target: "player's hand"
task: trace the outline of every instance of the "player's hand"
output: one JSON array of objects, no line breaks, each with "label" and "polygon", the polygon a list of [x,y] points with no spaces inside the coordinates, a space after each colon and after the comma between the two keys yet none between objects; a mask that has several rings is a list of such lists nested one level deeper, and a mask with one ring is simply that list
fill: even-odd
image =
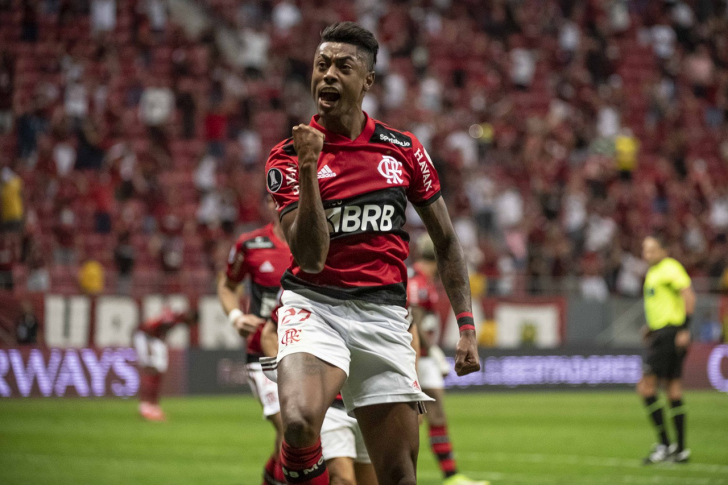
[{"label": "player's hand", "polygon": [[680,330],[675,337],[675,347],[679,349],[685,350],[689,346],[691,338],[689,330]]},{"label": "player's hand", "polygon": [[650,329],[647,325],[643,325],[640,330],[641,336],[643,340],[643,341],[647,341],[651,334],[651,330]]},{"label": "player's hand", "polygon": [[240,335],[245,338],[254,333],[255,333],[258,327],[267,321],[252,314],[244,314],[235,321],[234,326]]},{"label": "player's hand", "polygon": [[477,349],[476,335],[474,330],[467,330],[461,333],[457,344],[456,351],[455,370],[458,376],[463,376],[480,370],[480,361]]},{"label": "player's hand", "polygon": [[318,159],[323,147],[325,137],[322,132],[308,125],[300,124],[293,128],[292,132],[294,147],[298,156],[299,162],[317,163]]}]

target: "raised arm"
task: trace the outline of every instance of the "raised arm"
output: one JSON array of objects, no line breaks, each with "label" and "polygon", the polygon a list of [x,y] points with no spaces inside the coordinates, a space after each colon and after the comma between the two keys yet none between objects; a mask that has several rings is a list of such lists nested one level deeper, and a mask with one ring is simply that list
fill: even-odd
[{"label": "raised arm", "polygon": [[460,338],[457,344],[455,370],[459,376],[465,375],[480,369],[475,332],[473,323],[469,279],[462,249],[453,227],[445,203],[441,197],[432,204],[416,208],[426,227],[435,247],[438,271],[453,309],[458,318],[458,324],[460,328]]},{"label": "raised arm", "polygon": [[317,176],[317,166],[318,158],[323,147],[324,134],[308,125],[299,125],[293,128],[294,147],[298,156],[299,196],[298,207],[284,215],[281,220],[281,224],[292,254],[297,264],[306,273],[318,273],[323,270],[328,253],[330,240],[327,220],[320,194]]}]

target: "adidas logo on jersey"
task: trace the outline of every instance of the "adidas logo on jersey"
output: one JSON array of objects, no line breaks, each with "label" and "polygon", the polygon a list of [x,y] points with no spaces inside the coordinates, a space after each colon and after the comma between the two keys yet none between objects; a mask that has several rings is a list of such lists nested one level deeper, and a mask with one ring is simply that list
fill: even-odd
[{"label": "adidas logo on jersey", "polygon": [[318,172],[317,177],[317,179],[330,178],[335,177],[337,174],[330,169],[328,165],[326,165]]},{"label": "adidas logo on jersey", "polygon": [[274,272],[274,268],[272,264],[268,261],[267,260],[260,266],[259,271],[262,273],[270,273]]}]

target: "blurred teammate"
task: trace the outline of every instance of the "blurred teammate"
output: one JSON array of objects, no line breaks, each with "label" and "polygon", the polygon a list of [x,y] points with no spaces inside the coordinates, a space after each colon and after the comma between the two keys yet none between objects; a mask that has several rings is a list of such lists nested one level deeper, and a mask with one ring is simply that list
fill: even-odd
[{"label": "blurred teammate", "polygon": [[438,177],[426,151],[412,134],[398,131],[368,117],[362,110],[363,95],[372,87],[378,44],[371,32],[346,21],[325,28],[315,55],[311,89],[318,113],[309,124],[293,127],[293,138],[280,143],[272,151],[266,165],[266,187],[275,200],[294,261],[282,279],[283,292],[280,313],[278,367],[282,417],[285,433],[281,456],[288,483],[323,485],[330,481],[321,449],[320,432],[326,411],[340,389],[348,411],[354,411],[381,485],[415,485],[419,443],[417,403],[431,399],[419,389],[406,309],[406,281],[407,235],[403,230],[407,200],[415,205],[435,243],[439,272],[462,327],[455,368],[460,376],[479,369],[467,274],[463,254],[440,193]]},{"label": "blurred teammate", "polygon": [[[355,418],[349,416],[345,409],[342,397],[339,393],[332,404],[326,412],[321,431],[321,440],[322,452],[329,475],[329,485],[377,485],[376,475],[367,451],[360,428]],[[265,355],[270,357],[261,358],[261,363],[266,374],[273,380],[277,380],[277,366],[275,357],[278,351],[278,336],[277,332],[278,322],[276,307],[271,314],[271,318],[264,326],[261,338],[261,346]]]},{"label": "blurred teammate", "polygon": [[420,356],[417,368],[420,382],[423,391],[435,400],[428,403],[425,417],[428,423],[430,447],[444,476],[444,485],[484,485],[490,482],[471,480],[458,472],[447,428],[447,421],[444,408],[444,381],[443,376],[449,373],[450,367],[441,349],[435,344],[439,328],[439,318],[436,312],[438,297],[435,281],[437,270],[434,247],[431,238],[427,235],[422,235],[417,242],[418,259],[413,266],[413,272],[408,281],[408,305],[413,324],[419,329],[420,343]]},{"label": "blurred teammate", "polygon": [[[695,294],[691,286],[691,280],[681,264],[668,256],[664,241],[661,237],[651,236],[643,241],[643,256],[650,266],[644,285],[645,312],[647,324],[644,334],[649,345],[642,378],[636,387],[643,398],[656,430],[659,441],[644,461],[645,465],[670,460],[683,463],[689,460],[690,450],[685,448],[685,411],[682,399],[681,375],[683,362],[690,340],[689,326],[695,305]],[[663,417],[662,405],[657,399],[658,382],[663,382],[671,405],[671,411],[677,439],[675,444],[670,445]]]},{"label": "blurred teammate", "polygon": [[166,307],[158,317],[143,322],[135,332],[133,336],[133,341],[137,355],[137,361],[140,372],[141,380],[139,394],[140,399],[139,412],[143,418],[153,421],[162,421],[166,418],[159,405],[159,397],[162,378],[168,367],[168,349],[165,339],[168,332],[174,327],[180,324],[193,325],[198,323],[198,314],[196,310],[190,309],[183,312],[174,312]]},{"label": "blurred teammate", "polygon": [[[277,385],[263,374],[259,360],[263,354],[260,341],[263,325],[277,303],[281,277],[290,260],[290,251],[285,241],[271,200],[267,199],[273,222],[255,231],[241,235],[230,252],[226,274],[218,282],[218,296],[230,322],[247,341],[247,378],[252,391],[263,407],[263,415],[274,426],[276,434],[274,451],[264,468],[264,485],[276,485],[284,482],[279,456],[283,428],[281,419]],[[239,307],[240,298],[239,289],[241,283],[247,276],[250,281],[250,300],[248,313],[244,313]]]}]

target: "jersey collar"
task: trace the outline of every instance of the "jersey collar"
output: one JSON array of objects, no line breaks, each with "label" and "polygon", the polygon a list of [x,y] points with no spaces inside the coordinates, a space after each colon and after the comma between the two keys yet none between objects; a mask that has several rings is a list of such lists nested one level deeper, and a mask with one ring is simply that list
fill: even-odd
[{"label": "jersey collar", "polygon": [[317,114],[312,117],[310,125],[325,134],[325,139],[327,143],[338,144],[350,144],[365,143],[369,141],[375,130],[375,124],[373,119],[365,112],[363,112],[365,116],[365,123],[364,128],[361,133],[356,139],[352,140],[345,136],[328,130],[318,123],[319,115]]}]

